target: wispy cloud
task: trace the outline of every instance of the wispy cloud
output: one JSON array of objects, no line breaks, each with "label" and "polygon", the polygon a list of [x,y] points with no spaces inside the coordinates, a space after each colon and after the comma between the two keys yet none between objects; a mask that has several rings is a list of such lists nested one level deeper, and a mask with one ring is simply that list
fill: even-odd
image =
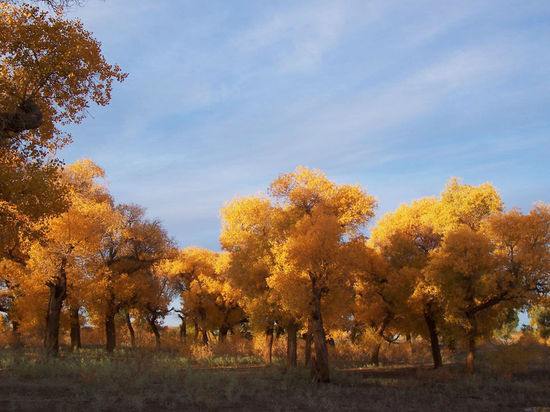
[{"label": "wispy cloud", "polygon": [[235,46],[241,51],[255,57],[269,52],[268,63],[274,64],[283,71],[302,71],[313,68],[321,62],[325,53],[336,46],[344,33],[349,15],[351,11],[345,2],[319,2],[312,6],[290,7],[263,18],[241,33],[233,41]]},{"label": "wispy cloud", "polygon": [[437,193],[450,174],[473,178],[484,173],[510,190],[509,180],[499,179],[498,173],[514,173],[515,181],[530,180],[532,188],[550,188],[539,172],[536,159],[550,151],[546,137],[549,130],[550,26],[550,7],[544,4],[515,6],[511,14],[510,4],[494,1],[450,3],[427,0],[416,2],[373,1],[237,3],[220,2],[136,2],[128,0],[107,3],[90,0],[85,7],[73,10],[102,42],[109,59],[121,63],[131,76],[116,89],[110,107],[90,110],[94,116],[74,129],[75,143],[64,152],[67,160],[90,155],[106,168],[114,192],[120,201],[136,201],[148,207],[150,215],[160,217],[179,242],[217,246],[218,208],[232,196],[259,192],[278,174],[301,164],[323,168],[340,181],[359,181],[375,192],[384,208],[423,194]]}]

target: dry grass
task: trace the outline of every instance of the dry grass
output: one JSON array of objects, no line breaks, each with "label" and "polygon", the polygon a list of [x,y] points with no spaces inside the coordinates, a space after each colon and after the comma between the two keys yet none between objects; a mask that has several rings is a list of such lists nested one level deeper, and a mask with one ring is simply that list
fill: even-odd
[{"label": "dry grass", "polygon": [[[238,355],[231,354],[228,347],[215,346],[193,359],[188,353],[120,350],[109,356],[99,349],[84,350],[76,354],[65,353],[58,359],[47,359],[36,351],[16,352],[9,350],[0,350],[0,410],[218,410],[222,409],[245,410],[484,410],[524,410],[537,407],[550,407],[550,353],[547,347],[518,342],[521,348],[510,346],[484,351],[480,358],[480,372],[473,377],[465,375],[461,365],[454,364],[437,371],[432,370],[425,366],[350,367],[349,362],[334,362],[332,384],[310,384],[308,371],[302,368],[287,370],[279,359],[272,367],[263,366],[260,358],[244,347]],[[518,372],[508,371],[502,373],[488,363],[519,353],[529,361]],[[527,350],[537,355],[524,355]],[[199,349],[189,348],[188,352]]]}]

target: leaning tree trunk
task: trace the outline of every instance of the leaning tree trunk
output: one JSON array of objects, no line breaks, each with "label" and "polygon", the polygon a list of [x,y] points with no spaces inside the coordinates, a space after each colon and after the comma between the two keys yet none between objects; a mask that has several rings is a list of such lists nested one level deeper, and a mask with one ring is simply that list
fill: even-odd
[{"label": "leaning tree trunk", "polygon": [[203,328],[202,331],[202,344],[206,346],[208,345],[208,334],[206,328]]},{"label": "leaning tree trunk", "polygon": [[155,337],[155,346],[156,350],[160,350],[161,344],[161,338],[160,333],[158,327],[154,318],[149,318],[148,321],[151,330]]},{"label": "leaning tree trunk", "polygon": [[81,348],[81,333],[80,328],[79,307],[77,306],[70,306],[70,330],[71,346],[71,350],[74,351]]},{"label": "leaning tree trunk", "polygon": [[474,313],[473,315],[468,315],[467,318],[469,323],[468,328],[467,334],[468,342],[468,349],[466,361],[466,368],[469,373],[473,374],[475,371],[475,364],[476,346],[477,324],[477,320]]},{"label": "leaning tree trunk", "polygon": [[135,331],[132,324],[131,318],[129,312],[127,312],[125,316],[125,319],[128,331],[129,331],[131,348],[136,348],[136,340]]},{"label": "leaning tree trunk", "polygon": [[51,356],[57,356],[59,352],[59,333],[61,312],[64,300],[66,299],[67,284],[66,270],[67,258],[63,257],[61,261],[57,276],[52,281],[48,282],[49,292],[49,299],[46,320],[46,330],[44,344],[47,354]]},{"label": "leaning tree trunk", "polygon": [[287,365],[290,367],[297,367],[297,338],[298,326],[295,322],[290,322],[287,326]]},{"label": "leaning tree trunk", "polygon": [[371,358],[371,363],[375,365],[375,366],[379,366],[379,358],[381,346],[384,339],[384,333],[393,318],[393,313],[388,310],[382,322],[377,331],[378,338],[378,342],[375,346],[372,353]]},{"label": "leaning tree trunk", "polygon": [[265,349],[265,353],[264,357],[267,364],[271,365],[272,363],[273,341],[274,343],[274,330],[273,325],[272,325],[265,329],[265,340],[266,344]]},{"label": "leaning tree trunk", "polygon": [[435,370],[443,365],[442,358],[439,340],[437,331],[435,318],[430,304],[424,309],[424,318],[429,332],[431,348],[432,356]]},{"label": "leaning tree trunk", "polygon": [[108,302],[105,318],[105,322],[106,344],[106,352],[112,353],[116,346],[116,331],[115,318],[117,310],[113,301],[112,300]]},{"label": "leaning tree trunk", "polygon": [[311,304],[310,322],[312,327],[313,343],[314,350],[312,355],[311,364],[311,373],[313,381],[318,382],[329,382],[330,378],[328,354],[321,310],[321,291],[313,284],[313,298]]},{"label": "leaning tree trunk", "polygon": [[380,352],[381,344],[379,341],[374,347],[371,357],[370,363],[374,365],[375,366],[379,366],[379,356]]}]

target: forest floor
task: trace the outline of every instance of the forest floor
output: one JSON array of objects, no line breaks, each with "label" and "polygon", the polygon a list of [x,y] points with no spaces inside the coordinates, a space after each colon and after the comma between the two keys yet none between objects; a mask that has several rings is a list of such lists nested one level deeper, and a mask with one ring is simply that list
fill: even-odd
[{"label": "forest floor", "polygon": [[0,349],[0,411],[11,411],[134,410],[301,410],[362,410],[483,411],[550,411],[550,361],[520,373],[502,376],[481,372],[473,376],[466,375],[461,365],[447,365],[439,370],[432,370],[424,366],[408,366],[353,368],[333,368],[331,384],[314,384],[310,382],[308,370],[301,368],[289,370],[280,364],[265,367],[255,358],[226,358],[199,364],[173,354],[156,354],[148,352],[121,352],[109,357],[99,351],[83,351],[77,354],[65,354],[59,359],[49,360],[33,352],[20,353]]}]

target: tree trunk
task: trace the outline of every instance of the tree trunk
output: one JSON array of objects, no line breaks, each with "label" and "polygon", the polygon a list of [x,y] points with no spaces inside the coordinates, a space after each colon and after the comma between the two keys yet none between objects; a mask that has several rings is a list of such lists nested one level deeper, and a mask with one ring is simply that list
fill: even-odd
[{"label": "tree trunk", "polygon": [[105,317],[106,346],[106,352],[112,353],[116,346],[116,334],[115,315],[116,313],[114,309],[110,304]]},{"label": "tree trunk", "polygon": [[381,343],[377,343],[374,348],[371,356],[371,360],[370,363],[376,366],[379,366],[379,357],[381,345]]},{"label": "tree trunk", "polygon": [[298,326],[295,322],[290,322],[287,327],[287,365],[290,367],[297,367],[297,336]]},{"label": "tree trunk", "polygon": [[200,332],[198,324],[196,319],[193,319],[194,329],[194,341],[197,342],[198,342],[199,334]]},{"label": "tree trunk", "polygon": [[155,346],[156,350],[159,350],[161,346],[161,338],[159,329],[154,318],[149,318],[148,321],[150,328],[153,333],[155,337]]},{"label": "tree trunk", "polygon": [[384,338],[384,333],[387,327],[393,318],[393,312],[387,311],[385,316],[380,325],[378,329],[377,334],[379,338],[379,341],[374,348],[373,352],[371,356],[371,363],[375,365],[375,366],[379,366],[379,357],[382,341]]},{"label": "tree trunk", "polygon": [[311,364],[311,375],[314,382],[329,382],[330,378],[328,354],[321,310],[321,292],[313,284],[313,299],[311,305],[310,322],[312,327],[313,343],[314,350],[312,355]]},{"label": "tree trunk", "polygon": [[46,330],[44,344],[47,354],[51,356],[57,356],[59,351],[59,332],[61,311],[66,295],[67,284],[66,271],[67,258],[63,257],[61,261],[59,271],[55,279],[48,283],[49,289],[49,299],[46,320]]},{"label": "tree trunk", "polygon": [[219,342],[223,343],[224,342],[226,341],[227,333],[228,335],[229,327],[226,325],[224,324],[220,326],[219,331]]},{"label": "tree trunk", "polygon": [[477,324],[477,320],[474,313],[474,315],[468,316],[469,326],[467,333],[468,341],[468,349],[466,361],[466,368],[468,373],[473,374],[475,371],[475,364],[476,346]]},{"label": "tree trunk", "polygon": [[312,339],[312,334],[311,329],[308,324],[308,330],[304,335],[305,342],[304,353],[304,364],[307,368],[310,365],[311,361],[311,352],[313,340]]},{"label": "tree trunk", "polygon": [[434,367],[436,369],[442,366],[442,358],[439,341],[436,325],[436,323],[430,304],[425,309],[424,314],[424,318],[429,332],[431,348],[432,355]]},{"label": "tree trunk", "polygon": [[125,316],[125,319],[128,330],[129,331],[131,348],[136,348],[136,340],[135,331],[132,324],[131,319],[129,312],[127,312]]},{"label": "tree trunk", "polygon": [[265,331],[265,339],[266,343],[265,352],[265,362],[269,364],[270,366],[272,363],[272,356],[274,337],[274,330],[273,326],[269,326]]},{"label": "tree trunk", "polygon": [[354,344],[358,343],[358,341],[362,331],[362,327],[356,322],[354,322],[351,328],[350,333],[350,338],[352,343]]},{"label": "tree trunk", "polygon": [[187,334],[187,330],[186,319],[185,315],[179,315],[181,322],[179,329],[179,337],[181,342],[185,342],[186,340]]},{"label": "tree trunk", "polygon": [[202,344],[206,346],[207,344],[208,346],[208,336],[206,328],[202,329]]},{"label": "tree trunk", "polygon": [[11,345],[13,349],[18,349],[22,347],[21,336],[19,330],[19,321],[15,320],[11,320],[12,332],[12,338]]},{"label": "tree trunk", "polygon": [[79,306],[70,306],[70,332],[71,346],[71,350],[74,351],[81,348],[81,340],[79,310]]},{"label": "tree trunk", "polygon": [[412,361],[414,354],[414,349],[413,344],[412,337],[410,333],[406,334],[406,342],[408,347],[409,357],[409,361]]}]

